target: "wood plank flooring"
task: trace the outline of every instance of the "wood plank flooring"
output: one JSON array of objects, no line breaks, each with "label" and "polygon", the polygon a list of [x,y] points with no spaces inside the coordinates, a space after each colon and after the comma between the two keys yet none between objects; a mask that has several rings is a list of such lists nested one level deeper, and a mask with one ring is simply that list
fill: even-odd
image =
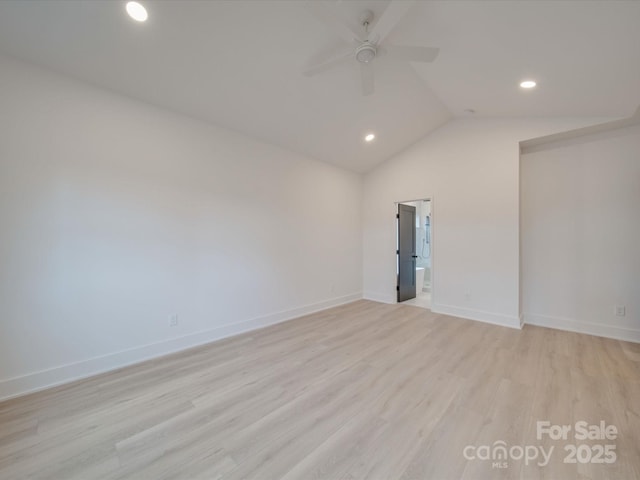
[{"label": "wood plank flooring", "polygon": [[[0,403],[0,479],[21,479],[288,479],[640,479],[640,345],[529,326],[520,331],[439,315],[417,307],[361,301],[50,390]],[[538,420],[564,425],[583,420],[591,424],[614,424],[619,431],[616,440],[575,441],[572,431],[567,442],[536,438]],[[517,458],[518,450],[502,464],[463,456],[466,445],[476,457],[482,457],[482,445],[492,449],[496,445],[555,448],[547,466]],[[589,445],[581,460],[599,444],[615,444],[615,463],[564,463],[567,443]]]}]

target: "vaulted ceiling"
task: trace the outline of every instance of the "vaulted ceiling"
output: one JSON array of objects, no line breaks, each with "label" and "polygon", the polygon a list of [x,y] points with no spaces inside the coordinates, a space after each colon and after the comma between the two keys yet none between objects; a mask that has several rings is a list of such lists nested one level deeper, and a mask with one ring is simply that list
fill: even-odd
[{"label": "vaulted ceiling", "polygon": [[[391,43],[440,47],[438,59],[430,64],[412,64],[396,61],[389,55],[375,59],[376,93],[362,96],[358,65],[351,61],[309,78],[300,73],[320,56],[349,46],[335,32],[317,19],[304,1],[241,1],[139,0],[148,8],[149,21],[137,23],[125,15],[124,1],[3,0],[0,4],[0,51],[132,97],[214,123],[354,171],[365,172],[452,118],[474,109],[476,116],[574,116],[619,117],[631,115],[640,102],[640,1],[416,1],[387,37]],[[356,24],[361,11],[370,8],[374,13],[373,27],[388,6],[390,1],[325,1],[339,17]],[[518,85],[524,78],[534,78],[539,86],[524,92]],[[371,130],[377,135],[376,141],[366,144],[362,136]]]}]

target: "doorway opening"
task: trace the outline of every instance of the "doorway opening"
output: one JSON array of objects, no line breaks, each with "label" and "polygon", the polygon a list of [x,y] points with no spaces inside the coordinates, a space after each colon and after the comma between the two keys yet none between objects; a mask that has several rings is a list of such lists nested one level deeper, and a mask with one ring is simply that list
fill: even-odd
[{"label": "doorway opening", "polygon": [[397,260],[397,302],[429,309],[432,303],[432,278],[433,274],[432,249],[432,201],[429,197],[421,200],[402,202],[398,203],[397,228],[397,248],[396,252]]}]

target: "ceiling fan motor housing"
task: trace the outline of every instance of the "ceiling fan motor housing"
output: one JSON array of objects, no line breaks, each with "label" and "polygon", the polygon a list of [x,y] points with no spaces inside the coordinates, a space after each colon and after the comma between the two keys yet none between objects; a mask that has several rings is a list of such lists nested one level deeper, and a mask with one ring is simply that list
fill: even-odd
[{"label": "ceiling fan motor housing", "polygon": [[366,41],[357,48],[355,53],[355,57],[358,62],[364,63],[368,63],[373,60],[376,56],[377,51],[375,46],[368,41]]}]

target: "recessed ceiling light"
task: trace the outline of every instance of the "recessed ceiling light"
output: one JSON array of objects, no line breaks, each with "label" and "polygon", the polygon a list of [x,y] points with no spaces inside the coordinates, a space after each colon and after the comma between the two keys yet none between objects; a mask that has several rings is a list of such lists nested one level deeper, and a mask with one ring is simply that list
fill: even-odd
[{"label": "recessed ceiling light", "polygon": [[364,138],[366,142],[370,142],[374,140],[375,138],[375,134],[371,133],[368,133]]},{"label": "recessed ceiling light", "polygon": [[527,81],[522,81],[519,86],[525,89],[530,89],[535,87],[536,86],[536,82],[532,80],[525,80]]},{"label": "recessed ceiling light", "polygon": [[126,10],[130,17],[139,22],[143,22],[147,20],[148,14],[144,6],[137,2],[133,1],[129,1],[126,5]]}]

